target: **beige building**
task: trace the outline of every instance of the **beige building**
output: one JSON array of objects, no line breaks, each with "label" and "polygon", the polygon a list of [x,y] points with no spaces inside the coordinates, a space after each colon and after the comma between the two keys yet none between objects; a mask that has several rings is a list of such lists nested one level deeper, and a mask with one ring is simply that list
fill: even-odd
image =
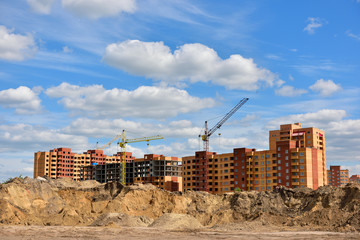
[{"label": "beige building", "polygon": [[269,150],[259,151],[255,149],[239,148],[235,148],[232,153],[220,154],[213,152],[196,151],[195,156],[183,157],[183,184],[184,190],[188,190],[207,191],[213,193],[219,193],[230,192],[236,190],[256,190],[258,191],[271,190],[280,185],[293,188],[302,187],[307,187],[315,189],[327,183],[325,145],[325,135],[323,131],[316,128],[302,128],[300,123],[281,125],[279,130],[269,131]]},{"label": "beige building", "polygon": [[[103,154],[103,150],[89,150],[81,154],[71,152],[71,148],[56,148],[47,152],[36,152],[34,155],[34,178],[41,176],[47,176],[54,179],[62,177],[69,178],[76,180],[80,180],[80,171],[82,166],[88,166],[92,164],[117,163],[121,162],[120,152],[113,156],[108,156]],[[134,159],[131,153],[127,152],[126,157],[127,161],[130,161]]]}]

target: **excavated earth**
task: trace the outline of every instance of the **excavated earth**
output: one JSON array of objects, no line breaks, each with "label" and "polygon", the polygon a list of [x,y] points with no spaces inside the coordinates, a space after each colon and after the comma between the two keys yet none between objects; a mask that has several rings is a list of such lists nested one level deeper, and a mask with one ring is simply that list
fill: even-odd
[{"label": "excavated earth", "polygon": [[[126,187],[117,182],[102,184],[92,181],[76,182],[69,179],[61,179],[53,180],[45,178],[33,179],[29,178],[21,179],[16,178],[9,183],[0,185],[0,226],[3,233],[17,230],[10,230],[14,225],[27,226],[57,226],[77,226],[81,228],[104,227],[112,229],[129,227],[154,231],[229,231],[266,232],[283,231],[312,231],[341,232],[352,232],[356,238],[360,236],[360,184],[349,184],[342,188],[327,186],[321,187],[315,191],[310,189],[290,189],[282,187],[276,191],[254,192],[243,192],[218,195],[191,191],[183,193],[177,192],[173,193],[159,189],[151,185],[135,185]],[[342,239],[338,235],[335,239]],[[345,239],[353,236],[348,235]]]}]

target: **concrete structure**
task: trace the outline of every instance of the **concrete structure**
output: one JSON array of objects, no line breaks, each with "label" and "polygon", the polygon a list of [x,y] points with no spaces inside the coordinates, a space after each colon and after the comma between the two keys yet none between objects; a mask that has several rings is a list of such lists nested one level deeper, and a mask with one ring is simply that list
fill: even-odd
[{"label": "concrete structure", "polygon": [[269,131],[269,143],[270,149],[263,151],[256,151],[256,149],[240,148],[235,148],[232,153],[220,154],[213,152],[196,151],[195,156],[183,157],[183,172],[184,190],[194,190],[207,191],[213,193],[221,193],[234,191],[236,189],[261,191],[274,189],[278,185],[295,188],[300,187],[307,187],[315,189],[327,183],[325,145],[325,135],[323,131],[316,128],[302,128],[300,123],[281,125],[279,130]]},{"label": "concrete structure", "polygon": [[[162,189],[170,191],[182,191],[181,163],[181,159],[174,157],[167,157],[162,155],[148,154],[142,158],[138,158],[126,164],[126,184],[139,183],[150,183]],[[102,183],[113,181],[121,181],[121,163],[110,163],[108,164],[84,166],[81,171],[80,180],[96,180]]]},{"label": "concrete structure", "polygon": [[340,166],[330,166],[330,170],[327,171],[328,175],[328,184],[332,186],[345,186],[348,182],[349,184],[349,170],[345,169],[346,170],[342,170]]},{"label": "concrete structure", "polygon": [[360,184],[360,175],[353,175],[349,178],[349,182],[358,183]]},{"label": "concrete structure", "polygon": [[[41,176],[47,176],[54,179],[59,178],[71,178],[75,180],[80,180],[80,173],[81,167],[90,165],[95,163],[100,165],[106,163],[118,163],[121,161],[120,157],[120,153],[110,156],[103,154],[103,150],[89,150],[81,154],[71,152],[71,148],[56,148],[47,152],[36,152],[34,155],[34,178]],[[131,162],[134,158],[131,153],[127,152],[126,155],[126,160]]]}]

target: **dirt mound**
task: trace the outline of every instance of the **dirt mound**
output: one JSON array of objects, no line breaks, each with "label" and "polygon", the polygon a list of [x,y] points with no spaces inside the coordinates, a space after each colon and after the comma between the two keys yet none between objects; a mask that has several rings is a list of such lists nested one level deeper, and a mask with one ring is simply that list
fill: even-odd
[{"label": "dirt mound", "polygon": [[161,190],[149,184],[145,185],[140,184],[128,187],[124,186],[117,182],[102,184],[93,181],[77,182],[67,179],[60,179],[54,180],[43,178],[34,179],[27,178],[23,179],[15,179],[9,183],[0,185],[0,224],[47,225],[106,225],[112,223],[117,226],[146,226],[154,219],[153,226],[176,226],[184,222],[184,228],[190,221],[194,226],[194,219],[204,227],[223,226],[240,226],[245,222],[252,223],[251,226],[269,226],[269,223],[278,227],[333,231],[360,231],[360,184],[349,184],[342,188],[326,186],[314,191],[310,189],[289,189],[281,186],[277,191],[253,192],[243,192],[230,194],[216,195],[203,192],[197,192],[173,193]]},{"label": "dirt mound", "polygon": [[185,214],[166,213],[154,221],[150,226],[151,227],[159,228],[164,229],[198,229],[203,227],[201,223],[196,219],[192,216]]},{"label": "dirt mound", "polygon": [[153,222],[151,219],[145,216],[130,216],[126,214],[122,213],[106,213],[101,215],[89,226],[116,226],[137,227],[146,227]]}]

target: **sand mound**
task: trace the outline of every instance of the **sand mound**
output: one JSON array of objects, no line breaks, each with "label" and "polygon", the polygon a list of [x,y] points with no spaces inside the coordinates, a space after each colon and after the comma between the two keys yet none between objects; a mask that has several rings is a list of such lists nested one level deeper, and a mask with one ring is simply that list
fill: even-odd
[{"label": "sand mound", "polygon": [[161,190],[151,185],[144,185],[140,184],[128,187],[124,186],[117,182],[102,184],[93,181],[77,182],[67,179],[52,180],[45,178],[32,179],[30,178],[16,179],[8,183],[0,185],[0,224],[47,225],[106,225],[113,224],[121,226],[146,226],[154,219],[153,227],[173,228],[189,228],[221,226],[230,226],[235,227],[246,222],[255,227],[272,224],[272,226],[294,228],[299,227],[310,230],[341,231],[360,231],[360,184],[349,184],[342,188],[329,186],[321,187],[315,191],[308,189],[290,189],[282,187],[277,191],[253,192],[243,192],[230,194],[216,195],[203,192],[197,192],[173,193]]},{"label": "sand mound", "polygon": [[106,213],[101,215],[89,226],[116,226],[137,227],[146,227],[153,222],[151,219],[145,216],[130,216],[126,214],[122,213]]},{"label": "sand mound", "polygon": [[198,229],[203,227],[201,223],[196,219],[192,216],[185,214],[166,213],[154,221],[150,226],[151,227],[159,228],[164,229]]}]

